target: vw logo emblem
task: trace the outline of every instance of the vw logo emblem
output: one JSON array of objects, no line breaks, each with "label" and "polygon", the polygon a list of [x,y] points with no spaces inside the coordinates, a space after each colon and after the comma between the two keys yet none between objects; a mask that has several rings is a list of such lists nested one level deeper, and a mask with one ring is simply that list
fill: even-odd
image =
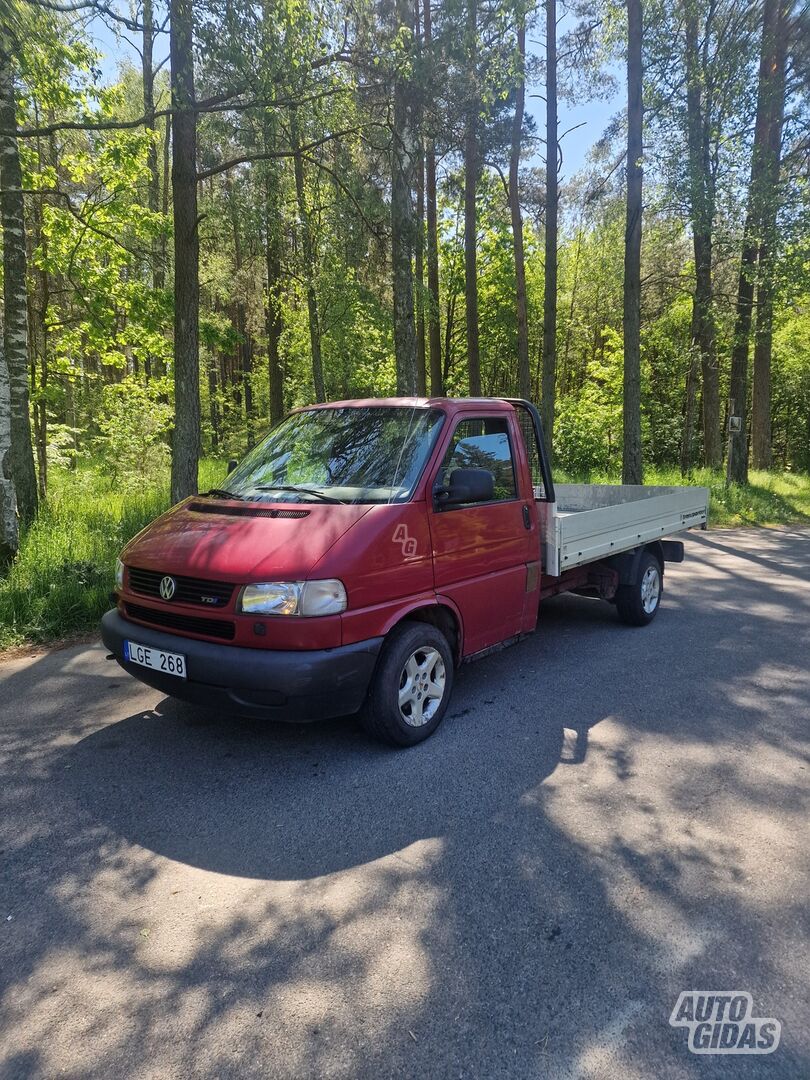
[{"label": "vw logo emblem", "polygon": [[170,576],[164,576],[160,583],[159,590],[161,598],[167,601],[171,600],[174,595],[176,588],[176,581]]}]

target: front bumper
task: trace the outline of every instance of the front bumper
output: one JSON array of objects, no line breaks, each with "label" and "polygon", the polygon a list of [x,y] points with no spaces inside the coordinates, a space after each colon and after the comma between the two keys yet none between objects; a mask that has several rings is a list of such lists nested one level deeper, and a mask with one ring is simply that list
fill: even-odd
[{"label": "front bumper", "polygon": [[[351,714],[359,710],[365,698],[383,638],[376,638],[328,650],[275,651],[216,644],[170,634],[128,621],[115,608],[102,616],[101,638],[122,668],[141,681],[171,696],[210,707],[224,708],[233,713],[292,722],[311,721]],[[128,639],[157,649],[183,654],[186,658],[188,676],[185,680],[133,664],[124,659],[123,642]]]}]

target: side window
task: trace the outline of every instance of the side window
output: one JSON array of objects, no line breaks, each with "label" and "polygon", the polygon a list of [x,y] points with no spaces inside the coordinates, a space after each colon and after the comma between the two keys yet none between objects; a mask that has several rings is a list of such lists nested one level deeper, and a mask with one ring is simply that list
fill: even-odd
[{"label": "side window", "polygon": [[539,499],[546,499],[546,495],[537,443],[537,439],[530,413],[524,406],[516,405],[516,412],[518,423],[526,450],[535,497]]},{"label": "side window", "polygon": [[479,418],[460,421],[454,432],[438,477],[439,484],[446,485],[452,472],[459,468],[482,468],[492,472],[494,479],[494,500],[508,500],[517,498],[515,472],[506,418]]}]

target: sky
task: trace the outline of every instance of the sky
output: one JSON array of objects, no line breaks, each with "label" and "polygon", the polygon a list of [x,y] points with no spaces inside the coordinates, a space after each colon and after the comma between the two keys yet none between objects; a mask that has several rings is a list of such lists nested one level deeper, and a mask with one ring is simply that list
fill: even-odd
[{"label": "sky", "polygon": [[[624,90],[620,71],[613,71],[619,82],[616,95],[606,100],[596,100],[584,105],[573,106],[561,101],[558,106],[559,132],[561,136],[565,133],[562,143],[563,164],[561,182],[569,179],[586,164],[588,153],[601,136],[611,119],[622,108]],[[126,59],[140,67],[140,59],[133,47],[122,38],[116,39],[116,34],[98,17],[90,25],[89,30],[103,54],[101,68],[105,81],[113,82],[116,78],[119,64]],[[544,90],[542,85],[527,88],[526,111],[535,121],[538,133],[545,130],[545,102],[540,96]],[[162,35],[155,44],[155,61],[160,62],[168,51],[168,36]],[[565,32],[567,15],[560,22],[558,33],[560,37]],[[542,48],[542,43],[535,41],[528,46],[536,51]],[[539,148],[538,159],[544,158],[544,148]]]},{"label": "sky", "polygon": [[[620,87],[616,95],[608,100],[597,100],[584,105],[571,106],[561,101],[558,106],[559,133],[562,137],[562,153],[563,161],[561,181],[568,179],[585,165],[588,153],[601,136],[615,114],[621,110],[623,89]],[[539,133],[545,130],[545,101],[537,99],[527,100],[527,112],[534,117]]]}]

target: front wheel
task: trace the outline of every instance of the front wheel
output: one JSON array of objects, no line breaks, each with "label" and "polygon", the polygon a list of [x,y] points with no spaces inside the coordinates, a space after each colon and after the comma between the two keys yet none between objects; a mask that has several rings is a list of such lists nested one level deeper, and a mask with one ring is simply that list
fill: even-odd
[{"label": "front wheel", "polygon": [[453,678],[453,661],[451,649],[445,635],[433,625],[420,622],[406,622],[396,627],[390,634],[383,648],[361,716],[365,730],[385,742],[402,747],[415,745],[433,734],[445,714],[452,690]]},{"label": "front wheel", "polygon": [[626,625],[641,626],[649,624],[655,616],[658,610],[663,589],[663,577],[662,568],[656,557],[649,552],[644,552],[640,559],[635,581],[631,585],[621,585],[616,594],[616,606],[619,617]]}]

